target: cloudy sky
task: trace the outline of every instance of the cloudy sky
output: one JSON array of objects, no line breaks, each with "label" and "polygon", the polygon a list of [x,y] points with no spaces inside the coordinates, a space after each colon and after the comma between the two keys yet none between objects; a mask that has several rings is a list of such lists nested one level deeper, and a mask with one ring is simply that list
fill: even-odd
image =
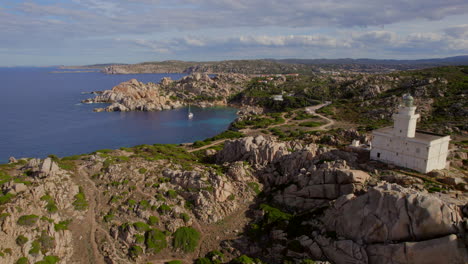
[{"label": "cloudy sky", "polygon": [[113,62],[128,63],[174,59],[203,61],[212,60],[268,58],[376,58],[410,59],[443,57],[468,54],[468,0],[462,0],[295,0],[69,0],[0,0],[0,66],[39,65],[76,65]]}]

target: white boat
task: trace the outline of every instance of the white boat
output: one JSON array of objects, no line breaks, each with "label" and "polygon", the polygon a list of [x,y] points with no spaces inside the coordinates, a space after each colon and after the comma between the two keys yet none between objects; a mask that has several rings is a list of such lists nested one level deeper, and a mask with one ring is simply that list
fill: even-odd
[{"label": "white boat", "polygon": [[190,106],[189,104],[188,113],[188,119],[192,119],[194,115],[190,110]]}]

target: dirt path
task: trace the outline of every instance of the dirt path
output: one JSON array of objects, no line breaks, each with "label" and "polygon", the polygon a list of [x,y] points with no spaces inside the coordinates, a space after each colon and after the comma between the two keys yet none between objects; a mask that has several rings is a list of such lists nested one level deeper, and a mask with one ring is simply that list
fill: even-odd
[{"label": "dirt path", "polygon": [[[116,253],[117,251],[108,231],[101,227],[96,220],[96,212],[98,212],[101,203],[99,195],[98,196],[99,191],[94,182],[89,178],[89,174],[84,171],[84,165],[80,165],[77,170],[78,178],[78,184],[83,187],[88,203],[88,209],[84,218],[80,224],[80,233],[85,234],[89,234],[89,238],[82,242],[91,246],[92,253],[88,257],[89,262],[84,261],[81,263],[106,264],[105,257],[101,254],[97,240],[97,232],[102,233],[107,239],[108,243],[112,249],[112,252]],[[112,257],[120,263],[125,263],[129,261],[126,259],[122,259],[114,254]],[[82,260],[83,257],[83,252],[79,252]]]},{"label": "dirt path", "polygon": [[77,171],[77,184],[83,187],[88,203],[88,208],[84,217],[80,222],[76,221],[76,224],[71,227],[73,233],[80,237],[76,241],[77,246],[75,247],[79,250],[75,253],[75,259],[79,259],[78,263],[88,263],[105,264],[104,259],[99,250],[96,240],[96,213],[97,205],[99,202],[96,193],[96,188],[93,183],[91,184],[86,172],[84,170],[84,165],[79,165]]},{"label": "dirt path", "polygon": [[318,127],[313,130],[327,130],[328,128],[336,123],[335,121],[323,115],[316,113],[316,109],[317,110],[324,107],[329,105],[332,102],[327,102],[322,104],[310,107],[306,107],[305,110],[307,113],[315,115],[327,121],[328,123]]}]

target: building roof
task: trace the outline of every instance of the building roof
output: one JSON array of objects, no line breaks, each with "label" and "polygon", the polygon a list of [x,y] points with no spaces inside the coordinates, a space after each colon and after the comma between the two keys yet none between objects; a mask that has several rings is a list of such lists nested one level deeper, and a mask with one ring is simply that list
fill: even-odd
[{"label": "building roof", "polygon": [[[406,138],[409,140],[422,142],[429,143],[436,140],[446,137],[450,137],[449,136],[423,131],[417,130],[414,138]],[[393,127],[385,127],[372,131],[372,133],[374,133],[385,134],[389,136],[393,136]]]}]

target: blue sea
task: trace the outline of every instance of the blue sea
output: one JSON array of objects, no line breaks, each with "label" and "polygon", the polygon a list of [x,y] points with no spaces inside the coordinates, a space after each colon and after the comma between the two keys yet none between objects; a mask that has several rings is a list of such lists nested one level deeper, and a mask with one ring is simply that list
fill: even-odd
[{"label": "blue sea", "polygon": [[108,75],[98,72],[64,73],[50,73],[58,68],[0,68],[0,163],[7,163],[9,157],[44,157],[50,154],[54,154],[60,157],[86,153],[105,148],[129,147],[141,144],[170,143],[176,144],[201,140],[215,135],[225,130],[236,117],[236,108],[192,108],[194,119],[188,121],[186,108],[155,112],[109,112],[94,113],[93,108],[106,106],[102,104],[81,104],[80,101],[95,96],[86,92],[106,90],[122,82],[135,78],[143,82],[159,82],[162,77],[170,77],[175,80],[182,78],[184,74],[149,74],[127,75]]}]

